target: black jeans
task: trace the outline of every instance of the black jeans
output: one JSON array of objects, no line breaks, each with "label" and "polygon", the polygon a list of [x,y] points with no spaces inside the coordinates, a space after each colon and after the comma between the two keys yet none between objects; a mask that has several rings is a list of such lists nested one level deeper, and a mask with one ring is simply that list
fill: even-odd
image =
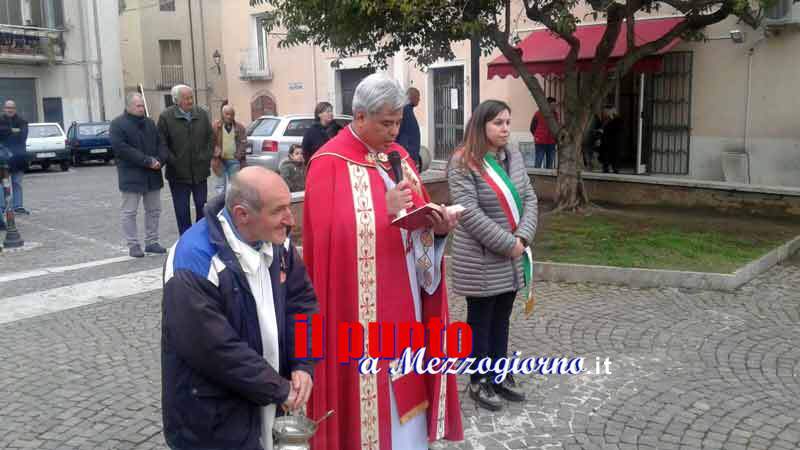
[{"label": "black jeans", "polygon": [[180,236],[192,226],[191,216],[190,201],[190,196],[193,197],[195,206],[195,221],[197,222],[204,216],[203,209],[207,200],[207,185],[206,181],[197,184],[179,183],[170,181],[169,183],[175,214]]},{"label": "black jeans", "polygon": [[[517,291],[512,291],[489,297],[467,297],[467,323],[472,328],[473,344],[472,356],[476,358],[491,357],[493,360],[507,356],[509,329],[509,321]],[[475,374],[471,374],[471,382],[477,382],[488,375]]]}]

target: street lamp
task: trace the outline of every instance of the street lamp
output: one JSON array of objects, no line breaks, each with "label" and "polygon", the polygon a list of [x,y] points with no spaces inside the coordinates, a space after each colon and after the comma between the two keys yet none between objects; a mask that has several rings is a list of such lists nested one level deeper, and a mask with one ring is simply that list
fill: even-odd
[{"label": "street lamp", "polygon": [[221,55],[219,51],[220,50],[215,50],[212,56],[212,58],[216,67],[218,71],[218,74],[221,74]]},{"label": "street lamp", "polygon": [[[4,196],[6,208],[5,214],[6,230],[6,235],[3,241],[3,247],[10,248],[22,247],[25,244],[15,224],[14,211],[12,204],[12,190],[9,166],[9,159],[5,157],[8,152],[0,152],[0,181],[2,184],[0,194]],[[6,150],[1,145],[0,150]]]}]

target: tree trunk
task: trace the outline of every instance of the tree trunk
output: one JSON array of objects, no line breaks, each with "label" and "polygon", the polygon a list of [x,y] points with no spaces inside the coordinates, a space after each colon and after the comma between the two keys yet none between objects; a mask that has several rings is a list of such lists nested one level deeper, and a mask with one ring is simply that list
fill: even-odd
[{"label": "tree trunk", "polygon": [[589,201],[582,180],[583,163],[582,152],[583,132],[582,127],[569,129],[559,141],[558,150],[558,158],[556,198],[556,210],[576,211],[588,205]]}]

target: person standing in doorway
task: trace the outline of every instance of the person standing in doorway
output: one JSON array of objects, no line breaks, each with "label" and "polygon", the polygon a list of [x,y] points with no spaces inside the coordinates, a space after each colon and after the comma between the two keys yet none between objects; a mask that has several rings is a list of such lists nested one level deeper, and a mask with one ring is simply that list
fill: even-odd
[{"label": "person standing in doorway", "polygon": [[[530,130],[534,137],[535,147],[535,167],[551,169],[554,167],[556,145],[556,141],[547,124],[543,112],[540,110],[535,113],[530,125]],[[557,104],[556,99],[548,96],[547,100],[553,112],[556,122],[560,121],[558,112],[555,109]]]},{"label": "person standing in doorway", "polygon": [[15,214],[31,214],[23,206],[23,195],[22,184],[23,176],[29,162],[26,149],[26,143],[28,132],[28,122],[17,114],[16,103],[12,100],[7,100],[4,105],[3,113],[0,117],[0,144],[6,147],[10,152],[12,156],[9,162],[9,170],[11,175],[12,191],[12,205],[6,205],[4,196],[0,193],[0,210],[2,214],[0,218],[0,229],[6,229],[4,218],[6,207],[12,207]]},{"label": "person standing in doorway", "polygon": [[165,109],[159,117],[158,128],[162,138],[169,150],[166,172],[166,177],[169,183],[179,232],[181,236],[191,225],[190,196],[194,199],[196,221],[202,218],[207,196],[207,179],[210,174],[210,167],[213,151],[213,132],[207,111],[194,106],[193,88],[185,85],[178,85],[173,88],[171,93],[176,104]]},{"label": "person standing in doorway", "polygon": [[403,116],[396,142],[406,150],[414,161],[419,172],[421,172],[422,168],[420,152],[420,132],[419,125],[414,113],[414,108],[420,103],[420,93],[418,89],[411,87],[407,90],[408,102],[403,109]]},{"label": "person standing in doorway", "polygon": [[223,194],[232,177],[236,173],[245,165],[247,140],[244,126],[235,120],[235,111],[232,105],[224,105],[222,109],[222,119],[215,122],[213,127],[214,135],[214,151],[212,165],[216,167],[215,171],[219,179],[215,189],[217,194]]},{"label": "person standing in doorway", "polygon": [[618,160],[619,151],[623,144],[624,124],[622,120],[618,115],[616,108],[610,107],[604,109],[603,116],[602,133],[600,151],[600,158],[603,168],[603,173],[609,173],[612,169],[614,173],[619,173]]},{"label": "person standing in doorway", "polygon": [[[154,122],[145,115],[144,101],[140,93],[129,93],[126,98],[126,111],[112,121],[110,128],[110,138],[117,161],[118,182],[122,197],[121,220],[123,232],[131,257],[143,257],[145,252],[157,254],[166,254],[166,249],[159,244],[159,222],[161,210],[161,190],[163,186],[163,179],[161,169],[168,157],[168,150],[161,138]],[[139,244],[136,220],[140,198],[145,209],[145,247],[144,252]]]}]

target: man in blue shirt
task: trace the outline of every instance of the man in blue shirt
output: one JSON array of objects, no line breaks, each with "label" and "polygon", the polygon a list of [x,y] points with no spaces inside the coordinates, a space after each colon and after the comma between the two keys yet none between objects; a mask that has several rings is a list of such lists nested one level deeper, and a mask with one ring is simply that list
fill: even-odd
[{"label": "man in blue shirt", "polygon": [[420,153],[420,132],[419,125],[413,110],[419,103],[420,99],[420,93],[418,89],[411,87],[407,91],[408,99],[408,103],[404,106],[402,120],[396,142],[406,149],[415,162],[420,172],[422,168]]}]

